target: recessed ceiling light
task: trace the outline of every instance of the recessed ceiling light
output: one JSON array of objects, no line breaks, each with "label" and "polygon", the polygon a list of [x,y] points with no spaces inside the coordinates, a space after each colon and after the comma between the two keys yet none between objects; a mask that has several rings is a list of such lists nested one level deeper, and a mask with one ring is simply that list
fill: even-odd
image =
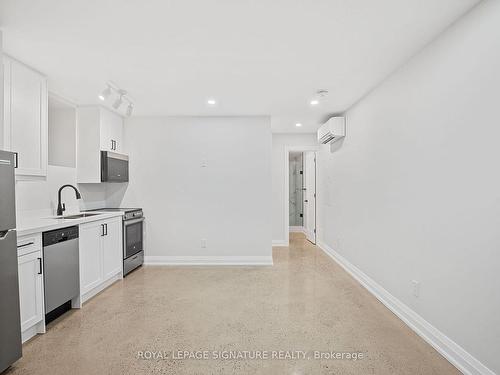
[{"label": "recessed ceiling light", "polygon": [[315,99],[313,100],[311,100],[310,103],[312,106],[318,105],[319,103],[319,101]]},{"label": "recessed ceiling light", "polygon": [[216,100],[214,99],[208,99],[207,102],[208,105],[214,105],[216,104]]},{"label": "recessed ceiling light", "polygon": [[295,125],[296,127],[300,127],[303,125],[300,123],[296,123]]}]

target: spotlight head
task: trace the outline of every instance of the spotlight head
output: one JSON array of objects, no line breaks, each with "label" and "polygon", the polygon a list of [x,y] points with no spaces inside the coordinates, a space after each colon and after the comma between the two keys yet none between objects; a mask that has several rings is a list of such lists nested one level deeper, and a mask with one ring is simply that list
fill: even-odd
[{"label": "spotlight head", "polygon": [[114,109],[118,109],[121,105],[123,103],[123,99],[122,97],[124,96],[120,95],[115,101],[112,105]]},{"label": "spotlight head", "polygon": [[133,111],[133,104],[131,103],[130,102],[128,106],[127,107],[126,114],[129,118],[130,117]]},{"label": "spotlight head", "polygon": [[99,95],[99,99],[103,101],[105,101],[111,94],[111,90],[110,86],[107,86],[107,88],[103,90],[103,92]]}]

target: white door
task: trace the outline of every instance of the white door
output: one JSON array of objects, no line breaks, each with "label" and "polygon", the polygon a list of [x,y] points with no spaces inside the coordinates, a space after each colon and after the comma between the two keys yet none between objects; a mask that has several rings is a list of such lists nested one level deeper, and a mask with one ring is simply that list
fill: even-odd
[{"label": "white door", "polygon": [[105,235],[103,238],[103,245],[102,249],[103,253],[103,271],[104,281],[121,272],[123,259],[122,240],[122,224],[121,217],[112,221],[106,222]]},{"label": "white door", "polygon": [[43,319],[44,312],[42,262],[42,253],[39,251],[18,257],[18,270],[19,286],[20,302],[21,330],[24,331],[30,328]]},{"label": "white door", "polygon": [[305,186],[304,195],[304,226],[306,233],[306,238],[312,243],[316,244],[316,153],[311,151],[312,152],[304,152],[304,188]]},{"label": "white door", "polygon": [[83,294],[91,290],[102,282],[102,254],[101,250],[102,244],[102,239],[104,235],[104,227],[102,222],[93,222],[84,225],[80,225],[79,236],[80,271],[80,293]]}]

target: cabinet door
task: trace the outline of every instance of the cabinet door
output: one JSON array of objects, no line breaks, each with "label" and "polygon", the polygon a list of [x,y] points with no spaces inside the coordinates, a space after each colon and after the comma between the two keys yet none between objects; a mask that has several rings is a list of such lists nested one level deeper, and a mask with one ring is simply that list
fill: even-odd
[{"label": "cabinet door", "polygon": [[123,152],[123,121],[122,117],[112,112],[105,109],[101,109],[101,149],[118,153]]},{"label": "cabinet door", "polygon": [[45,176],[47,167],[48,118],[47,88],[46,79],[37,72],[14,60],[8,59],[5,64],[6,69],[5,80],[5,112],[4,116],[5,124],[4,134],[5,138],[5,147],[18,154],[18,167],[15,173],[19,175]]},{"label": "cabinet door", "polygon": [[102,245],[103,231],[102,222],[93,222],[84,225],[80,225],[79,238],[80,270],[80,293],[83,294],[91,290],[102,282]]},{"label": "cabinet door", "polygon": [[24,331],[42,320],[44,315],[43,285],[42,254],[40,251],[18,257],[18,268],[20,303],[21,326],[21,330]]},{"label": "cabinet door", "polygon": [[122,245],[122,219],[107,221],[107,230],[106,234],[103,238],[103,267],[104,279],[108,279],[122,271],[123,254]]}]

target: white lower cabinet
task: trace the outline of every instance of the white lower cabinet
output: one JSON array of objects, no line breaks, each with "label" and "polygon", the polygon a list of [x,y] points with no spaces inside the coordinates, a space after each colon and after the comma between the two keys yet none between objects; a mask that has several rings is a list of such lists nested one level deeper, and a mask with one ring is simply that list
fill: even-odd
[{"label": "white lower cabinet", "polygon": [[121,272],[122,272],[123,263],[122,234],[122,219],[118,220],[107,222],[106,234],[103,238],[103,275],[104,279],[108,279]]},{"label": "white lower cabinet", "polygon": [[21,324],[21,330],[24,331],[43,320],[44,314],[43,287],[42,265],[41,264],[42,254],[41,251],[21,256],[18,259],[20,302]]},{"label": "white lower cabinet", "polygon": [[22,238],[18,238],[18,273],[19,285],[20,307],[21,329],[23,342],[37,334],[45,332],[44,311],[44,298],[42,250],[40,246],[41,238],[39,242],[37,237],[34,239],[30,237],[29,242]]},{"label": "white lower cabinet", "polygon": [[92,222],[80,225],[79,240],[80,264],[80,286],[81,302],[84,302],[104,289],[118,278],[122,277],[122,221],[120,217],[110,219]]},{"label": "white lower cabinet", "polygon": [[[80,302],[83,303],[122,277],[123,253],[122,220],[121,216],[79,225],[79,256],[80,278]],[[45,332],[44,283],[43,255],[42,246],[42,232],[18,237],[17,241],[18,255],[18,271],[22,341],[25,342],[37,334]]]}]

